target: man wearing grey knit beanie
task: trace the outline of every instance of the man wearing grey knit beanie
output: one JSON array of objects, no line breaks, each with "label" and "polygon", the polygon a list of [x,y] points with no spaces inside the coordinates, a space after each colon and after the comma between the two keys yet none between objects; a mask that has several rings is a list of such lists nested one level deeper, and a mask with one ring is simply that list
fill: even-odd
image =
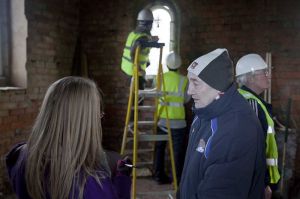
[{"label": "man wearing grey knit beanie", "polygon": [[179,190],[177,194],[177,198],[186,199],[263,199],[264,194],[265,152],[264,139],[258,119],[249,105],[243,97],[237,92],[236,87],[233,83],[233,64],[226,49],[217,49],[196,59],[188,68],[188,77],[189,81],[188,94],[192,96],[194,103],[193,111],[195,116],[190,130],[188,147]]}]

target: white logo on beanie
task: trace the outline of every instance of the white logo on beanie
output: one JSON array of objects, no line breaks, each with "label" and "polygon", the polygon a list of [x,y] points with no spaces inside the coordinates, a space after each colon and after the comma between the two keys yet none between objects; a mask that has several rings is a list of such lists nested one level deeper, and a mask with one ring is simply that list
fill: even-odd
[{"label": "white logo on beanie", "polygon": [[193,62],[191,65],[191,68],[194,69],[195,69],[195,67],[199,64],[197,62]]}]

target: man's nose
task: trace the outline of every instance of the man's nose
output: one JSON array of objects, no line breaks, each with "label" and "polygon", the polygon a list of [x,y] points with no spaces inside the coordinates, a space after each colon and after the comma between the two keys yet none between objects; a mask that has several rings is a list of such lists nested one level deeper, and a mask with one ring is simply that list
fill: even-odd
[{"label": "man's nose", "polygon": [[193,94],[192,90],[192,86],[193,85],[189,84],[187,92],[188,95],[192,95]]}]

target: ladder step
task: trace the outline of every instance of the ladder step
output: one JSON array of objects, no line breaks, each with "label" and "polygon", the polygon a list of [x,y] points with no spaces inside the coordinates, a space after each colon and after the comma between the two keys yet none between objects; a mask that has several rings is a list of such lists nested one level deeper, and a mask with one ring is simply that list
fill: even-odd
[{"label": "ladder step", "polygon": [[138,197],[139,196],[148,195],[153,195],[157,196],[162,195],[166,195],[170,197],[169,195],[171,195],[171,197],[176,194],[174,190],[166,190],[164,191],[157,191],[141,192],[137,192]]},{"label": "ladder step", "polygon": [[139,141],[168,141],[168,135],[152,135],[142,134],[144,135],[139,135]]},{"label": "ladder step", "polygon": [[155,121],[138,121],[138,125],[154,125],[155,123]]},{"label": "ladder step", "polygon": [[146,97],[159,97],[163,96],[163,92],[154,90],[139,90],[139,96]]},{"label": "ladder step", "polygon": [[[155,106],[138,106],[138,110],[155,110]],[[132,110],[134,110],[134,107],[132,107]]]},{"label": "ladder step", "polygon": [[[142,134],[141,134],[138,137],[140,142],[141,141],[168,141],[168,135],[156,135],[150,134],[152,135]],[[133,137],[129,137],[128,139],[127,137],[127,142],[129,142],[133,141]]]},{"label": "ladder step", "polygon": [[[155,122],[153,121],[138,121],[138,127],[140,125],[151,126],[155,124]],[[133,128],[134,122],[130,122],[129,125],[130,129],[132,126]]]}]

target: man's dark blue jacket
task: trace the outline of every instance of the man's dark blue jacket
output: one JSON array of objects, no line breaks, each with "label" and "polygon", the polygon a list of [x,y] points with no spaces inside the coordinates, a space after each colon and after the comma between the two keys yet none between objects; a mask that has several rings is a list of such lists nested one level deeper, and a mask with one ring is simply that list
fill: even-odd
[{"label": "man's dark blue jacket", "polygon": [[264,198],[265,156],[265,141],[260,124],[256,116],[246,100],[237,92],[235,85],[232,85],[219,99],[214,101],[204,108],[194,109],[195,117],[191,127],[189,141],[179,193],[181,199],[260,199]]}]

